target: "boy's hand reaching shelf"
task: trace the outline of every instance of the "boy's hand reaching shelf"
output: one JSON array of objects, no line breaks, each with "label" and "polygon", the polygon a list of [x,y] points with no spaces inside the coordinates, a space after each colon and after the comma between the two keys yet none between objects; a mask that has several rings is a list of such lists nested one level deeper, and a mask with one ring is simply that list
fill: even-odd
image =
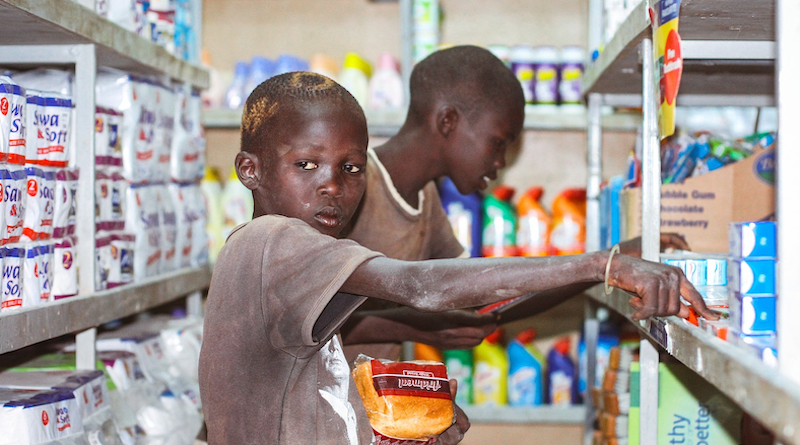
[{"label": "boy's hand reaching shelf", "polygon": [[686,319],[689,315],[689,308],[681,302],[681,297],[691,304],[697,314],[711,320],[717,320],[720,316],[715,312],[707,308],[702,297],[678,268],[657,263],[644,261],[625,255],[614,255],[611,261],[608,285],[622,289],[636,295],[629,300],[629,304],[634,308],[633,319],[640,320],[659,315],[676,315]]}]

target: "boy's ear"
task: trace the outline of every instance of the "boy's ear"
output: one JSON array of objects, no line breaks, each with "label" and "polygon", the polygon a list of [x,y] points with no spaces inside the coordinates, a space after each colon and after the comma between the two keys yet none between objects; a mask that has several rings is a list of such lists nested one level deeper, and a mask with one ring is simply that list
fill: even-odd
[{"label": "boy's ear", "polygon": [[446,138],[455,131],[459,123],[460,115],[457,109],[449,105],[445,105],[440,107],[436,115],[436,124],[438,133]]},{"label": "boy's ear", "polygon": [[237,174],[240,180],[248,189],[253,190],[257,189],[259,185],[260,174],[259,161],[258,157],[255,154],[244,151],[240,151],[236,156],[235,161],[235,166]]}]

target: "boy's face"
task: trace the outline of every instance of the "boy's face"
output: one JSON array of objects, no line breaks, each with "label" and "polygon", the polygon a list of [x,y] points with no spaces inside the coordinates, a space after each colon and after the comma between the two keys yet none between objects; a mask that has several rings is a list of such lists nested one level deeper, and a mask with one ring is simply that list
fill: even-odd
[{"label": "boy's face", "polygon": [[276,125],[281,129],[268,147],[262,147],[258,157],[258,186],[253,190],[256,209],[256,214],[277,214],[300,219],[324,234],[337,236],[350,220],[360,202],[365,189],[366,148],[368,140],[366,128],[363,120],[334,106],[326,104],[317,104],[313,108],[281,110]]},{"label": "boy's face", "polygon": [[524,110],[517,110],[513,107],[506,107],[502,110],[498,108],[487,112],[476,112],[468,122],[466,116],[462,116],[447,153],[448,176],[452,179],[460,193],[467,194],[486,189],[489,180],[493,180],[497,178],[498,171],[505,166],[505,154],[507,149],[518,137],[522,128],[524,117]]}]

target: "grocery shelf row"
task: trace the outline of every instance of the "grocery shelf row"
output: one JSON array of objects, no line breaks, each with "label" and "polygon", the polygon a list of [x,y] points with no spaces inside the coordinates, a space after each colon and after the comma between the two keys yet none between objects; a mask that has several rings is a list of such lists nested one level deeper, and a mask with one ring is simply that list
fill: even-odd
[{"label": "grocery shelf row", "polygon": [[211,273],[208,266],[177,271],[119,287],[90,294],[68,298],[26,309],[0,314],[0,354],[20,349],[59,336],[88,329],[151,309],[195,292],[202,291],[209,286]]},{"label": "grocery shelf row", "polygon": [[782,431],[786,437],[796,436],[800,429],[800,386],[764,363],[754,354],[749,354],[733,344],[716,337],[678,317],[668,317],[648,320],[644,322],[634,321],[631,316],[632,310],[628,304],[631,294],[615,289],[609,296],[605,295],[604,286],[599,284],[586,292],[590,299],[614,310],[639,329],[640,333],[710,383],[773,431]]},{"label": "grocery shelf row", "polygon": [[[114,68],[135,74],[158,76],[166,76],[177,82],[188,83],[199,89],[206,89],[209,85],[209,75],[208,71],[178,58],[156,44],[147,40],[100,16],[93,11],[71,0],[0,0],[0,45],[69,45],[92,44],[96,46],[96,57],[98,66]],[[25,60],[0,60],[3,63],[25,63]]]},{"label": "grocery shelf row", "polygon": [[[800,130],[790,126],[799,116],[800,88],[791,84],[789,77],[800,72],[796,54],[790,54],[789,45],[800,37],[800,30],[790,17],[800,12],[800,5],[782,0],[758,0],[744,3],[713,0],[682,0],[680,7],[679,31],[682,41],[683,69],[677,105],[700,106],[777,106],[779,114],[778,133],[784,149],[778,149],[776,178],[779,256],[783,271],[797,270],[800,265],[800,238],[790,231],[800,223],[800,209],[790,201],[790,191],[800,189],[800,179],[781,173],[800,163],[800,154],[792,147],[800,136]],[[800,276],[785,272],[779,276],[778,338],[779,362],[777,369],[768,367],[758,359],[696,327],[674,317],[650,320],[643,324],[635,323],[642,330],[641,357],[642,392],[640,424],[641,443],[656,443],[658,399],[658,349],[666,351],[722,392],[776,434],[782,444],[800,444],[800,348],[794,340],[800,331],[794,318],[800,315],[800,306],[793,298],[800,285]],[[642,215],[643,259],[659,261],[660,203],[660,148],[655,110],[656,86],[652,81],[653,53],[648,10],[656,1],[643,0],[630,14],[593,64],[586,67],[584,89],[589,108],[588,151],[589,166],[587,220],[587,248],[599,248],[599,188],[602,177],[601,149],[602,118],[598,110],[607,105],[643,106]],[[601,285],[587,292],[592,301],[609,307],[630,319],[629,296],[619,290],[606,297]]]},{"label": "grocery shelf row", "polygon": [[[533,106],[527,106],[525,115],[524,129],[529,130],[554,131],[585,131],[588,127],[588,111],[583,107],[562,109],[558,107],[540,108]],[[405,119],[405,110],[378,111],[365,109],[370,135],[388,137],[396,134]],[[203,121],[206,128],[227,129],[238,129],[240,125],[242,110],[220,109],[208,109],[203,111]],[[641,121],[641,114],[634,112],[617,112],[604,114],[603,129],[610,131],[620,131],[635,132]]]},{"label": "grocery shelf row", "polygon": [[[75,68],[74,107],[74,132],[77,166],[92,166],[95,162],[95,84],[98,67],[108,67],[198,89],[208,88],[209,71],[178,58],[156,44],[100,16],[91,8],[70,0],[0,0],[0,67],[66,66]],[[95,225],[91,209],[95,209],[95,172],[93,168],[83,168],[78,182],[76,234],[79,241],[76,247],[79,276],[78,296],[30,308],[0,314],[0,353],[10,352],[45,340],[76,332],[77,368],[94,369],[96,362],[95,345],[96,327],[106,322],[138,313],[185,296],[191,313],[200,312],[201,293],[210,283],[210,270],[206,267],[178,271],[102,292],[95,292]]]},{"label": "grocery shelf row", "polygon": [[479,406],[467,405],[461,407],[468,416],[471,423],[476,424],[481,423],[504,424],[535,424],[581,425],[585,422],[586,409],[580,405],[566,407],[550,406],[524,407],[498,406]]}]

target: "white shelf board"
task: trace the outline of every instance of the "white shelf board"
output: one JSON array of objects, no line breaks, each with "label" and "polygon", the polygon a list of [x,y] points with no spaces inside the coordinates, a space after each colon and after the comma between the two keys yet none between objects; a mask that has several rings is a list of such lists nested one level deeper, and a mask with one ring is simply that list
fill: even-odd
[{"label": "white shelf board", "polygon": [[[573,111],[567,111],[556,108],[544,109],[539,109],[534,106],[527,106],[525,116],[524,129],[529,130],[556,131],[586,131],[588,124],[588,114],[585,108],[580,108]],[[370,135],[375,136],[391,136],[397,133],[405,118],[405,112],[378,113],[367,109],[366,113]],[[203,121],[206,128],[231,129],[239,129],[241,121],[241,110],[219,109],[203,110]],[[641,121],[641,113],[612,113],[602,115],[602,124],[604,129],[612,131],[635,131]]]},{"label": "white shelf board", "polygon": [[606,296],[602,285],[597,285],[586,292],[589,297],[607,306],[626,317],[644,334],[663,348],[667,352],[714,386],[780,437],[784,444],[800,445],[800,387],[774,369],[767,366],[754,356],[734,345],[717,338],[677,317],[669,317],[649,320],[646,326],[631,319],[632,309],[628,306],[629,294],[615,289],[610,296]]},{"label": "white shelf board", "polygon": [[550,424],[573,425],[584,425],[586,418],[586,408],[581,405],[566,407],[540,406],[534,407],[484,406],[466,405],[461,407],[467,415],[471,423],[476,424],[480,423],[503,424]]},{"label": "white shelf board", "polygon": [[50,45],[97,44],[97,65],[115,68],[141,75],[166,75],[177,81],[190,83],[197,88],[206,89],[209,85],[209,75],[208,71],[178,58],[156,44],[145,39],[100,16],[93,11],[71,0],[0,0],[0,45]]},{"label": "white shelf board", "polygon": [[0,314],[0,354],[16,350],[45,340],[99,326],[110,321],[129,316],[163,304],[208,287],[210,283],[211,273],[208,267],[181,270],[131,284],[89,295],[66,298],[39,306]]},{"label": "white shelf board", "polygon": [[[775,0],[755,0],[744,2],[734,2],[722,0],[683,0],[681,4],[679,31],[682,41],[695,44],[707,41],[741,42],[764,41],[775,41]],[[652,35],[649,21],[646,1],[642,1],[634,9],[596,60],[587,67],[584,77],[584,93],[619,94],[641,94],[642,72],[638,45],[643,39]],[[755,95],[774,95],[774,60],[756,60],[685,60],[680,88],[680,94]]]}]

